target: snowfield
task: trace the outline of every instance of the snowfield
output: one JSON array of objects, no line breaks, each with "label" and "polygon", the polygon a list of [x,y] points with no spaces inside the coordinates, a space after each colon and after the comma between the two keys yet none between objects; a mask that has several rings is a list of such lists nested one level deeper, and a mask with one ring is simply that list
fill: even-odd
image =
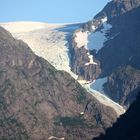
[{"label": "snowfield", "polygon": [[[98,52],[104,45],[104,44],[108,39],[107,34],[112,27],[112,25],[108,24],[107,21],[107,17],[105,17],[101,19],[101,29],[100,31],[96,30],[98,28],[93,25],[92,26],[92,30],[91,32],[87,31],[77,30],[75,33],[75,37],[76,47],[80,48],[83,47],[89,51],[94,50],[96,50]],[[88,56],[90,60],[90,62],[85,64],[86,66],[91,64],[96,65],[98,64],[94,62],[93,57],[92,55],[88,55]]]},{"label": "snowfield", "polygon": [[112,25],[107,23],[107,17],[103,17],[105,18],[101,19],[102,26],[101,24],[101,29],[99,32],[98,30],[96,31],[97,28],[93,25],[92,26],[92,30],[91,32],[85,31],[86,32],[79,30],[81,31],[77,31],[75,34],[75,42],[77,43],[77,47],[80,48],[84,46],[86,49],[90,50],[94,50],[98,51],[103,47],[104,43],[108,40],[107,35],[107,34],[112,27]]},{"label": "snowfield", "polygon": [[86,49],[88,42],[88,32],[86,32],[78,31],[77,33],[76,31],[75,37],[75,41],[77,45],[76,47],[81,48],[81,47],[85,47]]},{"label": "snowfield", "polygon": [[93,50],[93,49],[97,51],[98,51],[102,48],[104,44],[108,39],[106,33],[107,35],[108,31],[112,28],[112,25],[106,23],[106,22],[101,26],[103,26],[101,30],[100,31],[96,31],[89,34],[88,38],[88,42],[87,46],[89,50]]}]

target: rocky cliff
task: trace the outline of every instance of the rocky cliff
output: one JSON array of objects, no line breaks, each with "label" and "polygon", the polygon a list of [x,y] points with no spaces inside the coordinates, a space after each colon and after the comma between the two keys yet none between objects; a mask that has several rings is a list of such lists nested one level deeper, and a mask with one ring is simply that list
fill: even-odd
[{"label": "rocky cliff", "polygon": [[103,10],[96,15],[95,18],[97,18],[97,19],[104,16],[107,16],[110,20],[115,17],[120,16],[128,12],[129,11],[130,11],[138,7],[139,7],[140,3],[140,0],[113,0],[107,4],[103,9]]},{"label": "rocky cliff", "polygon": [[131,102],[132,103],[134,101],[137,95],[137,94],[140,90],[140,70],[138,69],[136,69],[130,66],[124,66],[126,67],[121,67],[117,69],[108,77],[108,81],[107,82],[104,86],[104,90],[107,94],[108,92],[109,97],[111,97],[114,101],[120,103],[118,104],[124,105],[128,108]]}]

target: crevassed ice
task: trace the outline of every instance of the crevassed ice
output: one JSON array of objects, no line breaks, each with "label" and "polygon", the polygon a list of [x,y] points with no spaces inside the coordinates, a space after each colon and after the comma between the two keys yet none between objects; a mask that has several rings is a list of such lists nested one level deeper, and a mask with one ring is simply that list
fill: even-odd
[{"label": "crevassed ice", "polygon": [[70,73],[73,77],[78,77],[73,73],[71,72],[70,63],[69,52],[68,45],[68,41],[67,37],[72,34],[75,30],[75,29],[79,28],[79,25],[77,24],[71,24],[67,25],[63,24],[49,24],[37,22],[15,22],[11,23],[5,23],[1,24],[2,26],[12,33],[12,34],[15,38],[20,39],[26,42],[36,55],[42,57],[51,63],[56,69],[60,70],[64,70]]}]

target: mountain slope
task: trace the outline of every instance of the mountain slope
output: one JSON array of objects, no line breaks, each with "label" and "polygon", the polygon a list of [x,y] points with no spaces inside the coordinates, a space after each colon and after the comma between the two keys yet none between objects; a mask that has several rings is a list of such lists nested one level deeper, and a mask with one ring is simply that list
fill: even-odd
[{"label": "mountain slope", "polygon": [[99,138],[95,138],[94,140],[119,140],[117,139],[122,140],[139,140],[140,138],[140,93],[136,100],[130,107],[127,112],[123,115],[121,117],[113,126],[112,128],[109,128],[104,136],[100,136]]},{"label": "mountain slope", "polygon": [[[73,54],[72,63],[72,69],[78,76],[79,74],[79,79],[84,79],[91,83],[91,87],[95,87],[100,79],[107,79],[102,85],[98,91],[102,91],[102,93],[108,96],[116,102],[117,102],[124,106],[128,107],[133,101],[136,97],[137,93],[140,89],[140,80],[139,75],[140,65],[139,61],[140,57],[140,27],[139,29],[140,21],[140,0],[113,0],[108,3],[102,11],[98,14],[90,21],[83,25],[81,29],[77,30],[76,31],[73,37],[73,42],[71,54]],[[83,44],[79,44],[78,41],[81,38],[83,38]],[[127,79],[125,75],[127,75]]]},{"label": "mountain slope", "polygon": [[98,101],[92,96],[83,89],[80,84],[67,73],[63,71],[58,71],[45,60],[35,55],[24,42],[14,39],[9,32],[0,27],[0,92],[0,138],[4,139],[19,140],[29,139],[31,140],[52,139],[56,137],[69,140],[73,139],[82,140],[90,140],[93,135],[97,136],[113,123],[116,119],[117,115],[115,111],[111,108],[102,104]]},{"label": "mountain slope", "polygon": [[[21,39],[26,42],[29,46],[37,55],[42,57],[52,64],[55,68],[59,70],[63,70],[68,72],[77,80],[78,75],[76,75],[77,73],[74,74],[71,70],[71,62],[72,64],[71,58],[73,58],[73,54],[71,54],[72,40],[73,34],[75,30],[80,28],[83,24],[70,24],[66,25],[62,24],[52,24],[33,22],[13,22],[11,23],[2,23],[1,25],[5,28],[12,33],[12,35],[18,39]],[[106,97],[102,97],[95,92],[90,90],[92,94],[97,100],[102,101],[102,103],[114,108],[118,115],[124,113],[124,109],[122,107],[111,101]],[[78,40],[79,44],[82,44],[82,39]],[[92,66],[90,67],[91,71],[92,71]],[[78,62],[77,65],[78,67]]]},{"label": "mountain slope", "polygon": [[[102,76],[109,76],[107,83],[105,88],[107,89],[106,92],[112,99],[118,102],[123,105],[129,106],[136,97],[137,93],[140,89],[140,74],[139,69],[140,71],[140,65],[139,61],[140,57],[140,37],[140,30],[139,26],[140,22],[140,7],[138,7],[120,16],[111,19],[112,28],[111,28],[110,32],[110,36],[112,36],[112,39],[108,40],[105,44],[103,48],[101,49],[97,55],[97,59],[101,62]],[[116,80],[114,77],[117,77]],[[125,75],[127,75],[127,79],[126,77]],[[122,78],[117,78],[120,77]]]}]

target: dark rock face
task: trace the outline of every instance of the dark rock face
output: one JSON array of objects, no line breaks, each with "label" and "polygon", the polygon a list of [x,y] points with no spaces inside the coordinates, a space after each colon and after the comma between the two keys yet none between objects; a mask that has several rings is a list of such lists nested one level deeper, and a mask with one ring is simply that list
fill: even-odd
[{"label": "dark rock face", "polygon": [[93,81],[91,80],[97,79],[97,78],[100,74],[101,72],[100,65],[99,61],[95,61],[99,64],[98,65],[94,65],[92,64],[88,65],[84,65],[90,61],[88,55],[87,56],[88,50],[84,48],[84,46],[80,48],[77,48],[77,47],[73,45],[72,51],[73,53],[72,52],[71,67],[73,72],[77,74],[79,79],[83,79],[89,81]]},{"label": "dark rock face", "polygon": [[140,138],[140,92],[139,95],[136,100],[130,107],[126,113],[119,118],[117,122],[112,126],[114,127],[109,128],[106,132],[106,134],[101,136],[98,138],[92,139],[95,140],[139,140]]},{"label": "dark rock face", "polygon": [[112,39],[108,40],[105,44],[103,48],[101,49],[97,55],[98,59],[100,60],[103,73],[102,73],[104,76],[109,74],[114,71],[117,67],[121,66],[130,65],[138,69],[140,69],[139,58],[140,60],[140,26],[139,28],[140,20],[140,7],[138,8],[133,10],[121,16],[115,18],[111,20],[112,28],[110,34],[112,37]]},{"label": "dark rock face", "polygon": [[107,35],[110,39],[105,42],[103,48],[99,50],[97,54],[92,52],[94,60],[99,64],[97,65],[90,65],[85,68],[85,62],[88,62],[87,50],[83,47],[84,48],[77,48],[75,42],[73,45],[73,49],[72,70],[78,75],[84,79],[89,80],[97,79],[99,77],[108,77],[108,80],[104,88],[105,93],[112,99],[117,102],[127,107],[133,102],[136,96],[139,89],[140,81],[139,73],[140,67],[139,59],[140,61],[140,9],[139,4],[140,6],[140,0],[115,0],[110,2],[109,2],[101,12],[95,16],[93,20],[86,23],[83,27],[83,32],[90,31],[93,25],[99,30],[102,24],[101,19],[107,15],[108,23],[112,25],[111,29]]},{"label": "dark rock face", "polygon": [[[129,106],[134,100],[140,88],[140,62],[139,64],[140,56],[140,7],[136,8],[138,6],[139,2],[139,0],[134,7],[134,0],[132,3],[132,7],[124,13],[116,16],[112,16],[109,21],[112,26],[112,27],[108,35],[111,38],[107,41],[106,41],[102,49],[97,52],[99,53],[90,53],[94,55],[93,56],[94,60],[96,61],[98,65],[91,65],[85,66],[85,63],[89,61],[88,54],[87,56],[87,51],[84,47],[80,48],[75,47],[76,44],[74,45],[73,46],[72,69],[79,77],[80,80],[80,78],[91,81],[98,78],[99,77],[108,77],[108,81],[107,82],[104,86],[104,91],[110,98],[124,106],[129,107]],[[101,24],[100,19],[101,21],[102,16],[96,20],[92,20],[94,21],[89,22],[83,26],[83,31],[90,31],[91,26],[94,25],[99,26],[98,29],[99,30],[101,29],[99,28]],[[126,4],[129,5],[130,3]]]},{"label": "dark rock face", "polygon": [[[139,64],[140,56],[140,25],[140,7],[137,8],[125,14],[118,17],[113,18],[111,21],[112,26],[111,33],[112,39],[108,40],[105,44],[103,48],[101,49],[97,55],[99,62],[100,60],[102,72],[101,76],[109,76],[109,79],[107,84],[106,85],[106,94],[107,94],[114,100],[122,104],[123,105],[129,106],[129,105],[135,98],[139,89],[140,77],[139,78],[140,62]],[[128,67],[129,64],[132,68]],[[119,75],[117,74],[120,73]],[[125,76],[127,75],[128,77]]]},{"label": "dark rock face", "polygon": [[[101,20],[102,18],[107,17],[109,23],[112,24],[111,20],[112,21],[114,21],[115,16],[116,17],[119,17],[124,14],[130,11],[135,9],[140,6],[140,0],[113,0],[107,4],[103,9],[102,11],[97,14],[94,18],[83,25],[83,30],[86,31],[92,31],[92,25],[93,25],[98,28],[99,27],[100,27],[102,23]],[[115,22],[113,23],[116,25],[118,25]]]},{"label": "dark rock face", "polygon": [[[71,54],[71,65],[72,71],[81,77],[86,80],[92,80],[98,78],[100,74],[111,72],[113,71],[112,68],[116,69],[117,65],[119,66],[122,65],[130,64],[130,53],[136,57],[131,60],[131,63],[138,61],[139,54],[138,53],[139,51],[137,46],[135,46],[139,44],[139,17],[140,17],[138,8],[140,4],[140,0],[114,0],[110,2],[109,2],[101,12],[94,17],[94,19],[84,24],[81,30],[84,32],[88,31],[88,32],[92,31],[92,26],[94,25],[99,31],[102,24],[102,19],[105,17],[109,18],[108,19],[108,23],[112,25],[112,27],[111,31],[108,36],[112,37],[112,39],[106,42],[104,45],[103,49],[101,49],[97,55],[93,55],[94,59],[98,64],[99,65],[86,66],[86,68],[84,64],[89,61],[87,53],[88,49],[87,51],[84,47],[86,46],[83,46],[83,48],[77,48],[74,39],[75,35],[74,37],[73,35],[71,47],[72,45]],[[129,58],[129,62],[124,61]],[[117,62],[113,63],[114,58]],[[126,55],[127,58],[123,59]],[[126,53],[124,57],[124,52],[126,52]],[[100,68],[100,64],[101,62],[101,67]],[[116,54],[112,54],[112,52],[114,53]],[[131,11],[133,12],[128,12]],[[117,50],[116,48],[117,45]],[[100,72],[103,71],[102,73]]]},{"label": "dark rock face", "polygon": [[36,56],[28,47],[24,42],[15,39],[6,31],[0,27],[0,94],[0,138],[4,139],[19,140],[29,139],[32,140],[43,140],[47,139],[52,136],[60,138],[64,137],[65,139],[70,140],[74,139],[79,140],[90,140],[92,136],[97,136],[113,123],[116,119],[117,115],[115,111],[111,108],[101,104],[93,97],[82,88],[79,83],[72,78],[69,74],[63,71],[58,71],[52,66],[48,62],[41,58]]},{"label": "dark rock face", "polygon": [[[108,81],[105,85],[104,89],[106,94],[112,99],[120,103],[120,104],[128,107],[136,97],[139,87],[140,79],[139,75],[140,65],[139,61],[140,59],[140,25],[140,0],[114,0],[109,2],[101,12],[94,17],[94,19],[86,23],[83,27],[83,32],[87,31],[91,31],[93,25],[98,28],[96,30],[100,31],[102,27],[102,19],[107,16],[108,20],[107,22],[112,25],[112,27],[107,34],[108,39],[103,46],[97,53],[93,50],[91,53],[98,64],[98,65],[95,69],[95,66],[90,69],[89,67],[85,70],[83,64],[79,63],[78,59],[79,60],[84,62],[85,59],[80,59],[83,55],[79,50],[73,51],[79,55],[75,55],[73,62],[74,62],[74,68],[77,66],[84,71],[81,75],[88,74],[93,72],[93,75],[89,77],[95,79],[102,77],[108,77]],[[75,69],[74,72],[80,73]],[[83,78],[87,79],[84,75]],[[84,56],[87,55],[85,52]]]},{"label": "dark rock face", "polygon": [[112,0],[112,1],[108,3],[100,13],[95,16],[96,19],[97,17],[97,19],[104,16],[107,16],[109,20],[110,20],[115,17],[118,16],[119,16],[138,7],[140,4],[140,0]]},{"label": "dark rock face", "polygon": [[108,81],[107,82],[104,86],[104,90],[109,96],[110,97],[115,101],[122,105],[126,105],[124,106],[129,107],[130,103],[134,101],[138,92],[139,90],[140,92],[140,70],[134,69],[134,68],[130,66],[127,66],[119,68],[115,71],[108,77]]}]

